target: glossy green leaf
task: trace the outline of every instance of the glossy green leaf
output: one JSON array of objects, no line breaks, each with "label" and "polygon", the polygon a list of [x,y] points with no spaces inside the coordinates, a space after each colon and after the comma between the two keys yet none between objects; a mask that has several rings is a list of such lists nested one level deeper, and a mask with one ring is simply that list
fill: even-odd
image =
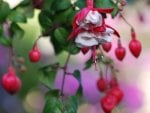
[{"label": "glossy green leaf", "polygon": [[55,39],[56,39],[59,44],[65,45],[67,42],[67,40],[66,40],[69,34],[67,30],[64,28],[61,27],[57,28],[54,32]]},{"label": "glossy green leaf", "polygon": [[[55,53],[56,55],[60,54],[63,50],[64,52],[64,48],[62,47],[63,45],[58,43],[54,35],[55,34],[52,34],[51,39],[51,41],[54,47]],[[52,31],[52,33],[53,33],[53,32]]]},{"label": "glossy green leaf", "polygon": [[80,71],[79,70],[75,70],[73,73],[74,77],[79,81],[79,85],[80,84],[76,95],[81,97],[83,92],[82,86],[81,75]]},{"label": "glossy green leaf", "polygon": [[59,11],[64,10],[70,7],[71,5],[71,4],[70,0],[62,0],[60,3],[60,0],[54,0],[53,4],[52,5],[52,10],[54,10],[58,12]]},{"label": "glossy green leaf", "polygon": [[83,93],[83,89],[81,83],[76,94],[79,98],[82,97]]},{"label": "glossy green leaf", "polygon": [[20,10],[14,10],[14,12],[13,10],[9,16],[9,19],[13,22],[23,22],[23,23],[27,22],[26,17],[24,14],[25,13],[20,12]]},{"label": "glossy green leaf", "polygon": [[11,10],[8,4],[9,3],[3,2],[2,3],[0,9],[0,23],[4,22],[9,14],[10,14]]},{"label": "glossy green leaf", "polygon": [[65,105],[66,111],[65,113],[77,113],[78,107],[78,98],[76,96],[72,96],[70,97],[65,101]]},{"label": "glossy green leaf", "polygon": [[25,18],[30,18],[34,16],[34,7],[33,9],[32,5],[30,5],[23,7],[19,7],[18,10],[19,10],[27,17]]},{"label": "glossy green leaf", "polygon": [[6,37],[2,36],[0,36],[0,44],[4,45],[5,46],[11,46],[12,44],[12,40]]},{"label": "glossy green leaf", "polygon": [[75,4],[75,6],[79,7],[80,9],[86,6],[86,1],[84,0],[78,0]]},{"label": "glossy green leaf", "polygon": [[0,36],[3,35],[3,27],[4,26],[0,25]]},{"label": "glossy green leaf", "polygon": [[18,24],[14,23],[12,23],[11,26],[10,31],[11,29],[12,37],[15,38],[23,38],[24,32],[24,31]]},{"label": "glossy green leaf", "polygon": [[57,70],[54,70],[50,67],[42,70],[41,70],[43,73],[44,74],[40,76],[39,79],[44,85],[52,89],[54,84],[54,82],[57,72]]},{"label": "glossy green leaf", "polygon": [[80,48],[79,48],[74,44],[70,44],[68,47],[68,52],[70,52],[70,54],[75,55],[79,53],[80,52]]},{"label": "glossy green leaf", "polygon": [[74,77],[81,83],[81,74],[79,70],[75,70],[73,73]]},{"label": "glossy green leaf", "polygon": [[87,61],[86,61],[85,65],[84,70],[86,70],[92,67],[93,63],[93,59],[91,58]]},{"label": "glossy green leaf", "polygon": [[61,112],[62,110],[62,102],[60,96],[60,91],[59,90],[51,89],[50,91],[46,93],[46,102],[44,108],[43,113],[63,113]]},{"label": "glossy green leaf", "polygon": [[71,25],[71,23],[67,23],[69,22],[66,20],[70,19],[67,17],[74,11],[72,7],[65,10],[61,11],[60,11],[53,17],[53,21],[56,23],[61,23],[62,25],[62,23],[66,25],[69,25],[67,24]]},{"label": "glossy green leaf", "polygon": [[73,19],[75,15],[77,12],[76,10],[72,10],[67,16],[67,23],[71,25],[72,25]]},{"label": "glossy green leaf", "polygon": [[48,99],[52,97],[59,98],[60,94],[60,91],[56,89],[52,89],[46,93],[46,99]]},{"label": "glossy green leaf", "polygon": [[56,0],[44,0],[44,2],[43,6],[42,11],[48,11],[49,13],[53,12],[51,8],[53,4],[53,2]]},{"label": "glossy green leaf", "polygon": [[48,13],[49,12],[43,11],[39,14],[39,20],[40,24],[44,29],[48,29],[52,26],[52,22]]},{"label": "glossy green leaf", "polygon": [[31,0],[23,0],[20,4],[20,6],[29,6],[27,5],[31,4]]}]

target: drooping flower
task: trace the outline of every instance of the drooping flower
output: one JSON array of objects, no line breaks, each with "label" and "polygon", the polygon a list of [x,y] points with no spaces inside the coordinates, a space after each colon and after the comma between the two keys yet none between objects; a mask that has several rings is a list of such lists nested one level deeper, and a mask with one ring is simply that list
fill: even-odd
[{"label": "drooping flower", "polygon": [[[93,0],[87,0],[87,7],[84,8],[75,15],[73,21],[72,26],[73,24],[73,30],[71,34],[69,35],[68,40],[75,38],[76,41],[74,41],[78,43],[76,44],[79,45],[78,41],[79,41],[79,37],[85,36],[89,35],[85,40],[89,39],[90,36],[90,40],[84,42],[88,44],[82,44],[87,46],[89,45],[90,47],[92,43],[92,46],[96,45],[101,44],[101,42],[99,38],[102,38],[102,40],[106,38],[106,40],[107,40],[108,37],[110,37],[110,35],[114,33],[115,34],[119,37],[120,37],[117,32],[116,30],[109,26],[105,24],[105,21],[102,15],[102,13],[111,13],[113,10],[113,8],[94,8],[93,5]],[[84,46],[80,46],[81,48]],[[108,41],[104,41],[105,42],[107,42]],[[77,37],[78,39],[76,39]],[[99,39],[96,39],[97,38]],[[91,41],[93,42],[90,42]]]},{"label": "drooping flower", "polygon": [[98,46],[102,44],[107,42],[111,42],[111,34],[113,34],[117,36],[118,37],[120,37],[119,33],[113,28],[110,26],[105,24],[105,20],[102,14],[111,13],[113,10],[113,8],[94,8],[93,5],[93,0],[86,0],[87,4],[87,7],[84,8],[79,11],[74,17],[72,25],[73,26],[73,30],[71,34],[69,35],[68,40],[69,40],[73,39],[78,47],[82,49],[81,50],[85,55],[87,53],[84,53],[89,51],[83,51],[82,51],[85,47],[87,50],[90,48],[92,49],[93,53],[92,52],[94,62],[96,65],[97,55],[96,50]]},{"label": "drooping flower", "polygon": [[107,27],[106,32],[99,33],[101,32],[96,33],[85,31],[78,34],[75,39],[75,43],[76,43],[78,47],[82,48],[86,47],[90,47],[101,44],[106,42],[110,42],[111,40],[111,36],[110,36],[114,31],[112,29],[108,28]]}]

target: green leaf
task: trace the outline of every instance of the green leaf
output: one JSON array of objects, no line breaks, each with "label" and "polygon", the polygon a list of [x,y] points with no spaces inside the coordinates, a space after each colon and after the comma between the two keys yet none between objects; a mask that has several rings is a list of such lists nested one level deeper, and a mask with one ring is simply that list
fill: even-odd
[{"label": "green leaf", "polygon": [[81,78],[81,74],[79,70],[75,70],[73,73],[74,77],[78,80],[80,85],[76,95],[81,97],[82,95],[83,90],[82,87]]},{"label": "green leaf", "polygon": [[76,96],[72,96],[67,98],[64,98],[62,102],[62,99],[59,94],[61,93],[57,90],[50,90],[46,95],[46,103],[44,108],[43,113],[62,113],[62,111],[65,113],[77,113],[78,105],[78,98]]},{"label": "green leaf", "polygon": [[78,107],[78,100],[77,96],[72,96],[68,98],[65,102],[66,113],[77,113]]},{"label": "green leaf", "polygon": [[69,34],[68,31],[64,28],[61,27],[57,28],[54,32],[55,39],[56,39],[59,44],[65,45],[67,43],[66,38],[67,38]]},{"label": "green leaf", "polygon": [[77,5],[80,9],[86,6],[86,4],[85,0],[78,0],[75,4],[76,7]]},{"label": "green leaf", "polygon": [[114,8],[114,12],[113,10],[112,14],[113,19],[117,14],[119,10],[118,9],[117,3],[116,5],[112,0],[97,0],[95,1],[96,7],[107,8]]},{"label": "green leaf", "polygon": [[52,5],[52,10],[56,11],[56,12],[67,9],[68,8],[72,5],[71,4],[70,0],[62,0],[60,3],[60,0],[54,0],[53,4]]},{"label": "green leaf", "polygon": [[79,48],[74,44],[70,44],[72,45],[69,45],[67,49],[69,50],[67,51],[71,53],[69,54],[75,55],[79,53],[80,52],[80,48]]},{"label": "green leaf", "polygon": [[51,41],[54,47],[55,53],[57,55],[61,53],[64,49],[62,46],[62,44],[59,44],[56,39],[53,32],[55,31],[52,31],[52,33],[53,33],[51,37]]},{"label": "green leaf", "polygon": [[43,75],[40,76],[39,80],[48,87],[51,88],[53,88],[54,82],[56,75],[57,71],[53,70],[51,71],[43,71]]},{"label": "green leaf", "polygon": [[39,14],[39,20],[40,24],[44,29],[48,29],[52,26],[52,22],[48,13],[49,12],[43,11]]},{"label": "green leaf", "polygon": [[46,102],[44,108],[43,113],[63,113],[61,112],[62,110],[62,102],[60,96],[60,91],[58,90],[53,89],[55,90],[50,90],[50,91],[46,93]]},{"label": "green leaf", "polygon": [[47,99],[51,97],[54,97],[59,98],[60,94],[60,91],[56,89],[52,89],[54,90],[51,90],[46,93],[46,97]]},{"label": "green leaf", "polygon": [[0,25],[0,35],[3,35],[3,27],[4,26]]},{"label": "green leaf", "polygon": [[0,44],[4,45],[5,46],[11,46],[12,44],[12,40],[3,36],[0,36]]},{"label": "green leaf", "polygon": [[31,0],[23,0],[20,4],[20,6],[29,6],[27,5],[31,4]]},{"label": "green leaf", "polygon": [[79,81],[80,84],[81,82],[81,74],[79,70],[75,70],[73,73],[74,77]]},{"label": "green leaf", "polygon": [[86,70],[92,67],[93,63],[93,59],[91,58],[87,61],[86,61],[85,65],[84,70]]},{"label": "green leaf", "polygon": [[69,19],[68,16],[74,11],[72,7],[69,8],[62,11],[56,12],[58,13],[54,15],[53,20],[55,23],[62,23],[60,24],[64,23],[65,25],[69,25],[67,24],[71,25],[70,21],[69,24],[67,20]]},{"label": "green leaf", "polygon": [[13,10],[9,16],[9,19],[13,22],[23,22],[23,23],[27,22],[26,17],[24,14],[25,13],[23,13],[19,10],[14,10],[14,12]]},{"label": "green leaf", "polygon": [[33,9],[32,5],[30,5],[23,7],[19,7],[18,10],[20,10],[22,13],[23,14],[27,17],[25,18],[30,18],[34,16],[34,7]]},{"label": "green leaf", "polygon": [[82,97],[83,93],[83,89],[81,83],[79,87],[79,88],[76,94],[78,97]]},{"label": "green leaf", "polygon": [[52,89],[54,84],[54,81],[56,76],[57,70],[53,70],[51,67],[47,67],[47,68],[41,70],[43,73],[44,74],[40,76],[39,79],[44,85]]},{"label": "green leaf", "polygon": [[0,23],[3,23],[6,19],[9,14],[10,14],[11,10],[8,4],[9,3],[3,2],[2,3],[0,9]]},{"label": "green leaf", "polygon": [[56,0],[44,0],[44,2],[43,6],[42,11],[48,11],[49,13],[53,12],[51,8],[52,7],[52,3]]},{"label": "green leaf", "polygon": [[71,25],[72,25],[72,22],[74,17],[77,12],[76,10],[72,10],[67,16],[67,23]]},{"label": "green leaf", "polygon": [[24,32],[24,31],[18,24],[14,23],[12,23],[11,26],[10,30],[13,36],[13,38],[23,38]]}]

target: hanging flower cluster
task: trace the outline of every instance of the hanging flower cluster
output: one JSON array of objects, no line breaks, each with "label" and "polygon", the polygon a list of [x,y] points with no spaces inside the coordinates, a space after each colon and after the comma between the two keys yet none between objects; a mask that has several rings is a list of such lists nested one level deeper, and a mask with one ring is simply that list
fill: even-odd
[{"label": "hanging flower cluster", "polygon": [[[73,30],[71,34],[69,35],[68,40],[69,40],[73,39],[78,47],[82,49],[80,50],[85,54],[90,50],[88,49],[92,49],[94,63],[96,64],[97,60],[97,56],[96,49],[99,48],[99,45],[102,45],[104,51],[109,52],[112,46],[111,41],[112,38],[111,37],[112,34],[116,35],[118,38],[118,46],[115,50],[115,54],[117,59],[121,61],[123,60],[126,54],[126,51],[124,47],[122,46],[119,33],[113,28],[110,26],[106,24],[104,19],[103,14],[112,13],[113,9],[114,8],[97,8],[93,7],[93,0],[86,0],[87,6],[79,11],[74,17],[72,25],[73,26]],[[133,56],[137,57],[140,55],[141,51],[141,43],[134,38],[132,41],[133,42],[130,42],[129,48]],[[135,37],[133,34],[136,34],[135,33],[132,29],[132,38],[133,37]]]},{"label": "hanging flower cluster", "polygon": [[106,94],[100,99],[100,104],[104,112],[105,113],[112,113],[112,110],[115,109],[116,105],[117,107],[118,105],[122,100],[124,96],[124,94],[122,90],[119,85],[118,81],[114,72],[113,68],[111,68],[112,73],[111,74],[111,79],[109,80],[108,81],[107,74],[106,72],[106,76],[105,78],[101,70],[100,75],[100,77],[97,82],[97,87],[100,93]]},{"label": "hanging flower cluster", "polygon": [[96,56],[97,58],[96,49],[98,46],[107,42],[111,42],[111,34],[113,34],[120,38],[120,36],[118,32],[113,28],[105,23],[104,16],[103,18],[102,14],[111,13],[113,10],[113,8],[94,8],[93,5],[93,0],[87,0],[87,7],[84,8],[75,15],[73,22],[73,30],[71,34],[69,35],[68,40],[72,39],[74,38],[76,45],[81,49],[84,54],[86,54],[90,48],[93,49],[93,54],[94,62],[96,62]]},{"label": "hanging flower cluster", "polygon": [[102,15],[102,14],[111,13],[113,10],[113,8],[104,8],[106,9],[100,8],[93,8],[93,0],[87,0],[87,6],[88,7],[84,8],[75,15],[73,22],[73,30],[69,37],[68,36],[68,40],[75,38],[75,41],[78,47],[82,48],[86,47],[90,47],[101,44],[105,42],[110,42],[111,40],[111,34],[115,34],[118,37],[120,37],[119,33],[113,28],[108,25],[105,24],[105,21],[103,16]]}]

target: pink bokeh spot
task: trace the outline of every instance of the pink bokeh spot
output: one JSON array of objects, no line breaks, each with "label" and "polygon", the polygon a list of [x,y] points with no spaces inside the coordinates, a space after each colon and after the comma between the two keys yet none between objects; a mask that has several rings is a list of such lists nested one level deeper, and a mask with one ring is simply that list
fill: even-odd
[{"label": "pink bokeh spot", "polygon": [[141,107],[142,107],[143,101],[143,97],[142,99],[143,95],[143,94],[137,86],[133,84],[121,84],[121,87],[124,93],[124,97],[122,101],[123,102],[122,105],[128,108],[129,110],[129,108],[133,110],[137,109]]},{"label": "pink bokeh spot", "polygon": [[84,72],[82,75],[82,80],[83,94],[84,98],[91,103],[98,103],[100,99],[100,93],[97,88],[96,83],[98,79],[97,73],[91,73],[87,71],[88,72]]},{"label": "pink bokeh spot", "polygon": [[[65,96],[71,96],[75,95],[79,87],[79,82],[78,81],[74,76],[70,75],[66,75],[65,79],[64,88],[63,92]],[[56,89],[60,89],[61,90],[62,83],[63,73],[62,71],[59,71],[57,76],[56,77],[55,81],[54,86]]]}]

